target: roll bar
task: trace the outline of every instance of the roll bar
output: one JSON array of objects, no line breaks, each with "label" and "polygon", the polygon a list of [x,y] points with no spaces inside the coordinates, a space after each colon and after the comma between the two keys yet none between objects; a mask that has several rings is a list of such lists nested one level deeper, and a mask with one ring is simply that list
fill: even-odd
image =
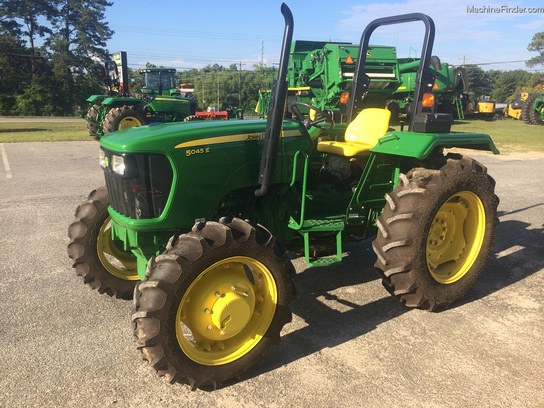
[{"label": "roll bar", "polygon": [[361,38],[359,53],[348,106],[348,122],[352,121],[360,109],[361,104],[368,90],[370,79],[364,70],[371,34],[380,26],[406,23],[416,21],[422,21],[425,26],[425,33],[419,66],[417,70],[415,87],[414,102],[411,109],[410,116],[409,130],[412,128],[413,120],[419,108],[420,102],[426,90],[422,88],[430,86],[429,92],[434,82],[434,78],[428,69],[431,59],[432,49],[435,33],[435,26],[433,20],[427,15],[420,13],[412,13],[402,15],[380,18],[373,21],[365,28]]}]

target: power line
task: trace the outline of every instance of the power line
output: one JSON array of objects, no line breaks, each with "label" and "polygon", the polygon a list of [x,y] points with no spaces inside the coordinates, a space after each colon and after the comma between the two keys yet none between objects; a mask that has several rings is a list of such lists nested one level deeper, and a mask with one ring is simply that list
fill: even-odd
[{"label": "power line", "polygon": [[502,64],[515,63],[526,62],[526,60],[518,60],[514,61],[510,61],[492,62],[481,63],[471,64],[472,65],[479,65],[477,66],[484,65],[495,65]]},{"label": "power line", "polygon": [[[255,41],[257,35],[253,34],[228,33],[210,32],[201,32],[195,31],[177,30],[169,28],[147,27],[119,25],[111,28],[115,31],[157,35],[166,36],[170,37],[175,36],[195,38],[201,38],[248,41]],[[281,40],[281,36],[265,36],[261,38],[265,38],[271,40]]]}]

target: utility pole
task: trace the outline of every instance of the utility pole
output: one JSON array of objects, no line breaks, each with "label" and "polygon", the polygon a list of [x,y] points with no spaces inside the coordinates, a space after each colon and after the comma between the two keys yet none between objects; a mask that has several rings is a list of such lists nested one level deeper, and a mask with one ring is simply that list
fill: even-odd
[{"label": "utility pole", "polygon": [[202,73],[201,80],[202,89],[202,93],[201,97],[202,99],[202,103],[204,106],[205,108],[205,104],[204,89],[204,73]]},{"label": "utility pole", "polygon": [[241,108],[241,81],[242,65],[245,65],[245,63],[243,64],[240,60],[239,65],[239,97],[238,108]]},{"label": "utility pole", "polygon": [[261,65],[264,66],[264,41],[265,40],[261,39]]}]

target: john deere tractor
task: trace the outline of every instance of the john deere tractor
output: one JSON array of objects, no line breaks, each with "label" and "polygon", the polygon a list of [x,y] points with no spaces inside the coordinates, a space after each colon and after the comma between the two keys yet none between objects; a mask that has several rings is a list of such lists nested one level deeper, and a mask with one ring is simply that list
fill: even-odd
[{"label": "john deere tractor", "polygon": [[[292,320],[291,304],[295,299],[293,256],[299,252],[311,267],[326,266],[343,260],[345,243],[373,237],[376,268],[387,291],[409,307],[433,311],[445,308],[467,293],[485,267],[493,245],[499,200],[494,192],[495,183],[483,165],[469,157],[447,152],[452,147],[498,152],[488,134],[450,132],[451,115],[435,113],[436,102],[431,92],[434,78],[429,68],[435,28],[431,17],[418,13],[376,19],[363,31],[349,99],[346,124],[336,123],[330,113],[310,105],[311,116],[302,113],[303,103],[295,101],[290,108],[296,118],[284,119],[289,52],[294,26],[292,13],[284,3],[281,8],[285,23],[282,51],[267,120],[200,121],[135,128],[117,132],[100,140],[100,159],[106,186],[95,189],[77,209],[69,230],[68,254],[78,275],[91,287],[112,297],[133,299],[132,325],[137,348],[159,375],[191,387],[216,387],[228,380],[242,377],[250,367],[264,360],[268,348],[280,342],[281,328]],[[376,29],[409,22],[424,23],[425,33],[409,124],[401,131],[389,131],[390,110],[382,108],[361,108],[374,79],[364,71],[370,36]]]},{"label": "john deere tractor", "polygon": [[194,114],[197,108],[197,102],[194,96],[181,97],[181,90],[177,87],[175,75],[177,70],[170,68],[147,68],[139,70],[142,77],[141,95],[137,97],[130,94],[128,74],[127,57],[125,52],[118,52],[113,54],[113,62],[105,63],[106,78],[108,94],[93,95],[88,98],[89,108],[85,117],[89,134],[97,140],[104,135],[119,130],[140,126],[155,122],[179,122]]},{"label": "john deere tractor", "polygon": [[[348,117],[347,112],[347,103],[359,51],[359,45],[342,42],[326,42],[297,40],[291,43],[288,76],[288,104],[294,101],[303,102],[325,111],[329,111],[336,123],[345,121]],[[420,58],[397,58],[396,47],[369,45],[365,63],[365,72],[372,78],[371,85],[361,107],[387,107],[391,112],[391,123],[396,124],[401,114],[405,115],[410,111],[409,106],[413,101],[417,69],[420,62]],[[467,90],[468,82],[465,68],[456,68],[447,63],[443,63],[434,55],[431,59],[430,69],[435,79],[432,92],[437,96],[437,111],[459,115],[463,112],[461,94]],[[260,117],[265,117],[268,111],[271,90],[264,87],[259,90],[259,99],[256,111]],[[299,104],[300,109],[304,114],[312,110]]]}]

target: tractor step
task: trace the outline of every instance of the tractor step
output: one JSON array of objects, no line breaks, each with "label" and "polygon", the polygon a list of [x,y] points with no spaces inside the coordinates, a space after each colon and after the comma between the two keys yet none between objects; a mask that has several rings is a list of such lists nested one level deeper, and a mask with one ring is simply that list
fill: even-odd
[{"label": "tractor step", "polygon": [[[342,261],[342,235],[341,235],[345,225],[344,221],[327,219],[307,219],[302,222],[302,224],[297,224],[293,218],[289,224],[290,228],[297,230],[303,237],[304,243],[305,262],[311,266],[325,266]],[[329,232],[336,233],[336,254],[328,256],[312,258],[310,256],[310,233],[322,233],[324,232]]]}]

